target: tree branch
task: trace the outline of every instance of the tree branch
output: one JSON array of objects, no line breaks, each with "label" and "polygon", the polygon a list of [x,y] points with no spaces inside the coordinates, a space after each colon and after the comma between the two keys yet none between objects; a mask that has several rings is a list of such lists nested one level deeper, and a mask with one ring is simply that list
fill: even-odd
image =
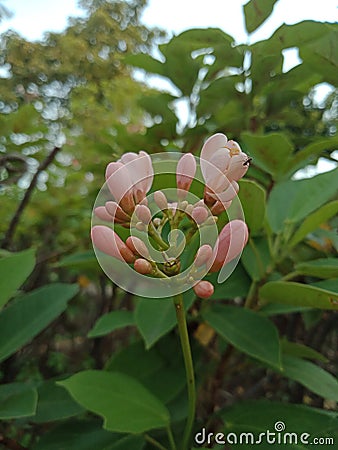
[{"label": "tree branch", "polygon": [[11,221],[0,248],[8,249],[11,245],[14,234],[22,214],[28,203],[37,184],[38,178],[41,172],[45,170],[52,162],[57,154],[62,148],[55,147],[49,155],[45,159],[40,165],[38,169],[34,175],[29,186],[26,191],[24,196],[19,205]]}]

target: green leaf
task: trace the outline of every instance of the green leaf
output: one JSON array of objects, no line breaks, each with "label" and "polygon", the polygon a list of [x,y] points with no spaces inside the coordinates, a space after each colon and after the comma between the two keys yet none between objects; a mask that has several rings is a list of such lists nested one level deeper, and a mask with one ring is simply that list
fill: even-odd
[{"label": "green leaf", "polygon": [[323,362],[328,362],[327,358],[315,350],[303,344],[295,343],[291,342],[286,339],[281,339],[281,345],[282,353],[295,357],[316,360]]},{"label": "green leaf", "polygon": [[285,222],[297,223],[305,218],[311,213],[319,208],[337,194],[338,186],[338,168],[331,171],[321,174],[309,179],[297,180],[290,180],[278,183],[273,188],[268,199],[267,210],[267,217],[273,231],[278,232],[283,229]]},{"label": "green leaf", "polygon": [[66,309],[68,301],[78,292],[78,286],[58,283],[54,283],[35,290],[27,294],[22,295],[12,304],[5,309],[0,315],[0,361],[5,359],[31,340],[38,334],[51,322],[61,314]]},{"label": "green leaf", "polygon": [[76,374],[66,380],[58,382],[58,384],[65,387],[79,404],[90,411],[104,417],[104,428],[110,431],[129,433],[141,433],[156,428],[164,428],[168,426],[169,422],[169,413],[165,406],[149,391],[140,383],[136,380],[124,374],[91,370],[87,370]]},{"label": "green leaf", "polygon": [[134,55],[129,55],[124,58],[126,63],[144,70],[149,73],[157,74],[160,75],[165,76],[164,68],[164,64],[160,61],[146,54],[138,54]]},{"label": "green leaf", "polygon": [[336,293],[338,293],[338,278],[334,278],[336,279],[331,279],[319,281],[314,283],[311,283],[311,287],[312,286],[329,291]]},{"label": "green leaf", "polygon": [[245,149],[253,159],[253,163],[265,171],[271,174],[276,181],[282,178],[285,172],[288,160],[292,154],[293,150],[293,145],[285,134],[279,133],[271,133],[264,135],[259,135],[247,132],[243,132],[241,135],[241,141],[244,145]]},{"label": "green leaf", "polygon": [[283,355],[283,369],[282,374],[289,378],[298,382],[313,392],[325,398],[338,401],[338,382],[335,377],[320,367],[310,362],[291,356]]},{"label": "green leaf", "polygon": [[296,271],[303,275],[311,276],[315,277],[328,279],[338,277],[338,259],[334,258],[322,258],[311,261],[308,261],[296,264],[295,267]]},{"label": "green leaf", "polygon": [[252,33],[254,31],[269,17],[273,10],[274,5],[277,0],[251,0],[243,6],[244,13],[245,19],[245,25],[248,33]]},{"label": "green leaf", "polygon": [[306,217],[294,234],[288,244],[289,248],[293,247],[300,242],[311,232],[315,230],[322,224],[333,217],[338,214],[338,200],[326,204],[313,213]]},{"label": "green leaf", "polygon": [[246,222],[249,228],[250,235],[253,235],[263,227],[265,214],[266,194],[263,188],[253,181],[247,180],[240,180],[240,188],[238,196],[242,205],[243,210]]},{"label": "green leaf", "polygon": [[74,269],[78,271],[89,270],[97,272],[100,268],[95,254],[92,250],[84,252],[79,252],[69,255],[68,255],[63,258],[58,262],[54,265],[59,268],[62,267]]},{"label": "green leaf", "polygon": [[241,264],[238,264],[235,269],[230,276],[225,282],[219,284],[217,281],[218,273],[215,273],[205,278],[213,283],[215,287],[215,291],[211,298],[211,299],[216,300],[234,299],[236,297],[246,297],[250,288],[251,282],[249,277]]},{"label": "green leaf", "polygon": [[272,303],[276,303],[295,306],[300,306],[323,309],[338,310],[338,293],[312,286],[295,282],[273,281],[265,284],[259,291],[259,298],[261,302]]},{"label": "green leaf", "polygon": [[270,316],[282,314],[288,314],[298,312],[303,312],[311,310],[311,308],[306,307],[289,305],[277,304],[267,304],[262,307],[259,311],[263,314],[267,316]]},{"label": "green leaf", "polygon": [[244,249],[241,258],[241,262],[247,272],[253,280],[258,281],[265,276],[266,271],[271,261],[271,257],[267,240],[264,238],[255,237],[257,238],[250,238],[248,243]]},{"label": "green leaf", "polygon": [[[148,349],[163,336],[169,332],[176,325],[176,318],[175,309],[171,298],[151,299],[147,299],[136,297],[135,320],[136,325],[142,336]],[[184,302],[187,310],[193,303],[195,296],[192,290],[190,290],[184,294]]]},{"label": "green leaf", "polygon": [[259,360],[281,369],[280,352],[280,347],[277,329],[269,319],[256,312],[238,307],[218,305],[204,312],[202,318],[224,338],[239,350]]},{"label": "green leaf", "polygon": [[113,311],[100,317],[95,324],[92,330],[88,333],[88,337],[92,338],[105,335],[117,329],[123,328],[127,326],[135,325],[135,321],[133,316],[133,312],[129,311]]},{"label": "green leaf", "polygon": [[61,387],[56,385],[54,381],[47,381],[38,387],[38,402],[36,412],[36,414],[29,420],[35,423],[42,423],[60,420],[74,416],[84,412],[84,409],[73,400],[66,390]]},{"label": "green leaf", "polygon": [[[231,432],[238,434],[242,432],[252,432],[257,440],[260,433],[275,432],[275,424],[282,421],[285,424],[286,432],[294,432],[300,435],[307,432],[311,435],[309,442],[316,436],[321,437],[331,437],[338,438],[338,418],[337,414],[301,405],[273,402],[266,400],[261,400],[257,401],[248,401],[237,403],[233,406],[224,410],[220,415],[225,422],[225,431],[227,434]],[[306,446],[299,444],[286,445],[285,449],[295,450],[314,447],[312,445]],[[253,450],[257,448],[257,444],[245,444],[245,448],[243,445],[235,445],[231,447],[241,449],[243,448]],[[273,447],[264,440],[258,447],[263,450],[268,450]]]},{"label": "green leaf", "polygon": [[122,436],[119,434],[112,433],[102,429],[101,421],[87,420],[71,420],[55,427],[43,434],[38,443],[31,450],[59,450],[63,449],[86,450],[100,449],[105,450],[141,450],[144,445],[144,440],[142,436]]},{"label": "green leaf", "polygon": [[15,293],[31,273],[35,265],[35,250],[29,249],[0,259],[0,310]]},{"label": "green leaf", "polygon": [[13,383],[7,384],[0,385],[0,419],[5,420],[30,416],[35,413],[38,397],[36,389],[23,383]]}]

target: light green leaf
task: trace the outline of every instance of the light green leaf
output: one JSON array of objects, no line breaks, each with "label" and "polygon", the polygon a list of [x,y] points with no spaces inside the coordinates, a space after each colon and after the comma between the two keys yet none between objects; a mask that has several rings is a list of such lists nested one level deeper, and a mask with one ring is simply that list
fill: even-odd
[{"label": "light green leaf", "polygon": [[[292,432],[299,433],[299,437],[302,433],[309,433],[311,436],[311,441],[315,437],[331,437],[338,438],[338,418],[337,414],[301,405],[281,403],[264,400],[246,401],[238,403],[231,407],[224,410],[220,415],[225,422],[225,431],[228,435],[229,432],[239,433],[244,432],[251,432],[258,439],[260,433],[275,432],[275,424],[278,422],[283,422],[286,428],[285,432]],[[302,444],[292,444],[292,448],[287,444],[284,448],[297,450],[314,447],[312,445],[306,446]],[[258,447],[263,450],[268,450],[272,448],[271,444],[266,443],[265,440]],[[253,450],[257,448],[257,444],[245,444],[245,450]],[[234,445],[233,448],[244,449],[243,445]]]},{"label": "light green leaf", "polygon": [[244,249],[241,258],[241,262],[243,266],[247,272],[253,280],[258,281],[265,276],[266,270],[269,265],[271,261],[271,257],[267,240],[264,238],[254,237],[256,238],[250,238],[248,243]]},{"label": "light green leaf", "polygon": [[295,268],[297,272],[303,275],[311,276],[315,277],[328,279],[338,277],[338,258],[321,258],[312,261],[308,261],[296,264]]},{"label": "light green leaf", "polygon": [[127,326],[135,325],[135,321],[133,316],[133,312],[129,311],[113,311],[100,317],[95,324],[92,330],[88,333],[88,337],[92,338],[102,336],[107,334],[117,329],[123,328]]},{"label": "light green leaf", "polygon": [[138,54],[134,55],[130,55],[126,56],[125,61],[126,63],[144,70],[149,73],[157,74],[160,75],[165,76],[164,68],[164,64],[160,61],[146,54]]},{"label": "light green leaf", "polygon": [[306,307],[289,305],[277,304],[271,304],[273,303],[265,305],[258,311],[263,314],[267,316],[270,316],[282,314],[288,314],[298,312],[303,312],[311,310],[311,308]]},{"label": "light green leaf", "polygon": [[57,383],[66,388],[77,402],[82,406],[90,411],[99,415],[104,418],[104,428],[110,431],[129,433],[141,433],[156,428],[164,428],[168,426],[169,422],[169,413],[165,406],[149,391],[140,383],[136,380],[124,374],[91,370],[87,370],[76,374],[66,380]]},{"label": "light green leaf", "polygon": [[317,360],[323,362],[328,362],[327,358],[315,350],[303,344],[295,343],[291,342],[284,338],[281,341],[281,348],[283,353],[287,355],[296,357],[300,358],[304,358],[313,360]]},{"label": "light green leaf", "polygon": [[23,383],[13,383],[7,384],[0,385],[0,419],[5,420],[30,416],[35,413],[38,397],[36,389]]},{"label": "light green leaf", "polygon": [[273,231],[278,232],[282,230],[286,221],[293,223],[299,222],[326,203],[333,197],[337,195],[338,189],[338,168],[331,171],[312,177],[314,178],[299,180],[290,180],[278,183],[274,187],[271,192],[268,200],[267,209],[267,217]]},{"label": "light green leaf", "polygon": [[299,227],[293,235],[288,245],[290,249],[300,242],[311,232],[315,230],[322,224],[333,217],[338,214],[338,200],[326,204],[311,214],[301,223]]},{"label": "light green leaf", "polygon": [[221,336],[239,350],[259,360],[267,363],[277,368],[281,368],[280,353],[280,347],[277,329],[270,320],[258,313],[250,310],[231,306],[217,305],[204,312],[202,316],[205,321]]},{"label": "light green leaf", "polygon": [[320,367],[310,362],[291,356],[283,355],[283,369],[282,374],[289,378],[298,382],[313,392],[325,398],[338,401],[338,382],[335,377]]},{"label": "light green leaf", "polygon": [[245,19],[245,25],[248,33],[252,33],[254,31],[269,17],[273,10],[275,4],[278,0],[251,0],[243,6],[244,13]]},{"label": "light green leaf", "polygon": [[266,283],[259,291],[259,297],[261,302],[282,304],[296,306],[334,310],[338,310],[338,293],[308,285],[294,282],[275,281]]},{"label": "light green leaf", "polygon": [[35,265],[35,250],[29,249],[0,259],[0,310],[15,293],[20,287],[32,271]]},{"label": "light green leaf", "polygon": [[75,295],[78,290],[78,285],[73,285],[56,283],[42,287],[20,297],[0,314],[0,361],[5,359],[31,340],[44,329],[47,325],[61,314],[66,309],[68,301]]},{"label": "light green leaf", "polygon": [[238,195],[244,212],[245,220],[249,228],[250,235],[254,235],[258,231],[261,229],[264,223],[265,211],[266,197],[266,193],[263,188],[253,181],[247,180],[241,180],[239,184],[240,184],[240,189]]},{"label": "light green leaf", "polygon": [[286,135],[281,133],[271,133],[264,135],[259,135],[247,132],[243,132],[241,135],[241,141],[244,145],[244,149],[253,159],[253,163],[265,171],[269,173],[277,180],[281,179],[286,169],[288,158],[292,155],[293,149],[293,145]]},{"label": "light green leaf", "polygon": [[74,416],[84,412],[84,409],[73,400],[66,390],[61,387],[56,385],[54,381],[47,381],[37,388],[38,396],[38,402],[36,412],[36,414],[29,420],[35,423],[42,423],[60,420]]},{"label": "light green leaf", "polygon": [[[138,298],[135,299],[136,303],[135,314],[135,323],[143,338],[148,349],[163,336],[171,330],[176,325],[176,318],[175,309],[171,298],[152,299]],[[190,290],[184,294],[184,303],[187,310],[190,307],[194,300],[195,296],[192,290]]]}]

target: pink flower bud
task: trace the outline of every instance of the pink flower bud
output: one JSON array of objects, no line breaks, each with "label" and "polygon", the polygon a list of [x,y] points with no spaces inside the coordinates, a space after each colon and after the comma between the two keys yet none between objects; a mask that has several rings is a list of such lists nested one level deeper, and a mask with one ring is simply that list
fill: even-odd
[{"label": "pink flower bud", "polygon": [[96,207],[94,211],[95,215],[100,219],[104,221],[112,222],[113,221],[113,217],[109,214],[104,206],[98,206],[100,207]]},{"label": "pink flower bud", "polygon": [[219,235],[214,249],[214,261],[210,271],[213,272],[220,270],[223,265],[231,261],[239,255],[242,251],[247,242],[248,238],[248,230],[246,224],[241,220],[236,219],[230,222],[224,226]]},{"label": "pink flower bud", "polygon": [[126,261],[127,263],[131,263],[135,261],[135,255],[131,251],[116,233],[111,229],[105,226],[98,225],[93,227],[91,231],[91,235],[92,241],[96,248],[101,251],[121,261]]},{"label": "pink flower bud", "polygon": [[198,225],[202,224],[208,217],[208,212],[206,208],[201,206],[196,206],[192,211],[191,215],[192,217]]},{"label": "pink flower bud", "polygon": [[207,244],[203,244],[198,250],[196,254],[195,260],[194,262],[195,266],[199,267],[203,265],[203,264],[207,264],[210,259],[212,258],[213,252],[212,247]]},{"label": "pink flower bud", "polygon": [[149,256],[149,252],[147,247],[143,241],[137,237],[135,236],[129,236],[126,240],[126,244],[128,247],[134,254],[144,256],[142,257],[148,258]]},{"label": "pink flower bud", "polygon": [[152,271],[152,266],[150,262],[144,259],[140,258],[134,262],[134,267],[135,271],[141,274],[150,274]]},{"label": "pink flower bud", "polygon": [[150,223],[152,216],[150,210],[147,206],[143,205],[137,205],[135,209],[135,213],[137,217],[142,223],[147,225]]},{"label": "pink flower bud", "polygon": [[107,203],[106,201],[105,207],[108,213],[113,217],[123,222],[130,222],[130,218],[117,203],[112,201],[108,201]]},{"label": "pink flower bud", "polygon": [[165,195],[162,191],[156,191],[154,194],[154,201],[161,211],[168,209],[168,203],[167,199]]},{"label": "pink flower bud", "polygon": [[192,288],[197,296],[201,298],[206,299],[212,296],[214,292],[214,286],[209,281],[203,280],[199,282]]},{"label": "pink flower bud", "polygon": [[192,182],[196,172],[196,162],[194,157],[191,153],[187,153],[182,156],[178,162],[176,172],[176,176],[177,186],[180,198],[185,198],[186,193],[190,188]]}]

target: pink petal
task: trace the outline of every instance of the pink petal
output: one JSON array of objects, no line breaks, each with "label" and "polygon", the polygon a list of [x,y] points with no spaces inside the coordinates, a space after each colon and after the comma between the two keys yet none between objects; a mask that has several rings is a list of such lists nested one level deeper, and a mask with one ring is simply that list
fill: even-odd
[{"label": "pink petal", "polygon": [[100,207],[96,207],[94,211],[95,215],[100,219],[106,221],[111,222],[113,221],[113,217],[109,214],[104,206],[98,206]]},{"label": "pink petal", "polygon": [[118,235],[111,229],[105,226],[98,225],[93,227],[91,231],[91,235],[92,241],[96,248],[101,251],[121,261],[125,261],[129,263],[133,262],[135,259],[135,257],[128,247],[124,243]]},{"label": "pink petal", "polygon": [[232,157],[231,158],[229,166],[227,173],[227,177],[231,180],[233,180],[237,181],[244,176],[248,169],[249,165],[245,164],[248,159],[247,155],[245,153],[241,152],[241,153],[236,155]]},{"label": "pink petal", "polygon": [[218,133],[207,139],[202,148],[200,155],[201,159],[203,159],[209,161],[214,153],[219,149],[225,147],[227,142],[227,138],[224,134]]},{"label": "pink petal", "polygon": [[206,299],[212,296],[214,292],[214,286],[209,281],[203,280],[199,282],[192,288],[197,296],[201,298]]},{"label": "pink petal", "polygon": [[111,193],[114,197],[118,204],[124,196],[128,195],[132,187],[132,181],[129,176],[129,174],[126,168],[127,167],[117,161],[116,163],[111,163],[107,166],[106,173],[107,184]]},{"label": "pink petal", "polygon": [[212,258],[213,252],[212,247],[207,244],[203,244],[198,250],[196,254],[195,260],[194,262],[195,266],[199,267],[206,263]]},{"label": "pink petal", "polygon": [[196,161],[194,157],[191,153],[187,153],[182,156],[178,162],[176,170],[176,174],[177,188],[181,190],[187,191],[189,190],[194,177],[196,172]]},{"label": "pink petal", "polygon": [[208,217],[208,212],[206,208],[202,206],[198,206],[193,208],[191,215],[192,217],[198,225],[203,223]]},{"label": "pink petal", "polygon": [[152,218],[152,215],[150,210],[147,206],[143,205],[137,205],[135,209],[135,213],[138,219],[143,223],[147,225],[149,224]]},{"label": "pink petal", "polygon": [[247,242],[248,238],[248,229],[245,223],[241,220],[236,219],[230,222],[224,226],[219,235],[214,249],[214,261],[210,271],[213,272],[220,270],[223,265],[231,261],[239,255],[242,251]]},{"label": "pink petal", "polygon": [[232,200],[237,194],[239,190],[239,186],[237,182],[236,181],[232,181],[228,188],[224,191],[220,193],[212,194],[213,193],[208,193],[209,196],[223,203],[226,203]]},{"label": "pink petal", "polygon": [[141,274],[145,274],[143,275],[149,274],[152,272],[153,268],[150,262],[144,259],[140,258],[138,258],[134,263],[134,267],[135,271]]}]

